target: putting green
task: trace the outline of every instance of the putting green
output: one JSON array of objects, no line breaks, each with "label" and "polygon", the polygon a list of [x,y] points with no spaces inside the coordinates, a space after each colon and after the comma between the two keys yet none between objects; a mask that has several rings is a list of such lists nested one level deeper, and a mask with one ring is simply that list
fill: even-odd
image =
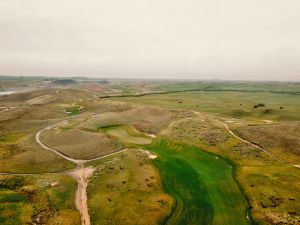
[{"label": "putting green", "polygon": [[124,127],[117,127],[115,128],[114,128],[107,130],[107,134],[108,134],[115,137],[119,138],[121,141],[131,143],[133,144],[144,145],[150,144],[152,142],[151,138],[139,136],[134,136],[128,133],[128,130]]},{"label": "putting green", "polygon": [[145,148],[160,156],[154,162],[161,174],[165,191],[173,197],[175,201],[174,207],[172,213],[162,223],[172,225],[179,224],[186,225],[199,224],[207,225],[211,224],[216,225],[238,225],[251,224],[251,220],[247,217],[247,211],[248,205],[246,199],[232,175],[233,169],[228,162],[223,159],[190,146],[176,143],[164,140],[157,140]]}]

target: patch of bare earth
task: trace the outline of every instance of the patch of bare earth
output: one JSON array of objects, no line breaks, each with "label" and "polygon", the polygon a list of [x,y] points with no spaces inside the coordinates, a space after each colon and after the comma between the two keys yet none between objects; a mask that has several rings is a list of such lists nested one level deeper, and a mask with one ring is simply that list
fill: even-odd
[{"label": "patch of bare earth", "polygon": [[90,219],[88,211],[87,200],[87,196],[86,189],[87,191],[88,178],[92,175],[94,171],[94,167],[88,167],[84,168],[81,164],[79,167],[74,170],[69,172],[69,175],[76,179],[78,183],[78,187],[76,193],[76,198],[75,203],[77,208],[80,212],[82,221],[82,225],[90,225]]},{"label": "patch of bare earth", "polygon": [[30,105],[38,105],[47,103],[54,99],[53,96],[49,95],[44,95],[34,98],[31,99],[26,102]]}]

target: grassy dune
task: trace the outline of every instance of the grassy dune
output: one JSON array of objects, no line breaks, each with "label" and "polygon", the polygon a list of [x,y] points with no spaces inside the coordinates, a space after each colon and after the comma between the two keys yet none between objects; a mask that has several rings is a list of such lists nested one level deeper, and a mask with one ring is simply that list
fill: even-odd
[{"label": "grassy dune", "polygon": [[166,220],[164,224],[201,224],[235,225],[251,224],[250,220],[246,218],[248,204],[243,194],[233,177],[233,169],[225,160],[204,152],[196,148],[186,145],[182,145],[163,140],[158,140],[145,148],[161,156],[153,162],[160,170],[165,191],[175,199],[175,204],[172,212]]},{"label": "grassy dune", "polygon": [[78,127],[68,129],[51,129],[44,131],[41,135],[42,140],[50,147],[57,149],[65,154],[74,158],[81,159],[88,159],[97,157],[111,153],[117,151],[120,147],[116,141],[115,141],[107,135],[102,133],[93,132],[86,130],[81,129]]}]

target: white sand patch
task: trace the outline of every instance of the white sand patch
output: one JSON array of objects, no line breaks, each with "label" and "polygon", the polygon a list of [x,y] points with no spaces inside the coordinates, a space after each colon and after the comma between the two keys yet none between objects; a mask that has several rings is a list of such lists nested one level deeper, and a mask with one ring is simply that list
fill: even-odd
[{"label": "white sand patch", "polygon": [[154,134],[146,134],[145,132],[145,135],[152,138],[156,138],[156,135]]},{"label": "white sand patch", "polygon": [[50,183],[51,188],[52,187],[55,187],[60,185],[59,181],[54,181]]},{"label": "white sand patch", "polygon": [[141,150],[142,151],[151,159],[153,159],[157,158],[157,155],[151,154],[149,151]]},{"label": "white sand patch", "polygon": [[268,124],[272,124],[274,122],[271,120],[264,120],[262,121]]},{"label": "white sand patch", "polygon": [[0,96],[4,95],[3,96],[5,95],[9,95],[15,93],[14,91],[0,91]]}]

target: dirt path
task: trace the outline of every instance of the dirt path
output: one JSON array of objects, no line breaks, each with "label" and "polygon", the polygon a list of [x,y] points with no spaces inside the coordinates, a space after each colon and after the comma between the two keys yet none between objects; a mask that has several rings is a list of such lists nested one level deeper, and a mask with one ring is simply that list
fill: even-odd
[{"label": "dirt path", "polygon": [[55,123],[55,124],[42,129],[36,133],[36,142],[42,147],[47,150],[51,151],[61,157],[76,164],[77,164],[77,168],[73,170],[64,173],[76,179],[78,186],[76,193],[75,203],[78,210],[79,210],[81,217],[82,225],[90,225],[90,217],[88,212],[87,197],[87,192],[88,178],[93,174],[94,168],[92,167],[84,167],[84,163],[89,162],[96,160],[105,158],[125,151],[127,150],[127,148],[117,152],[112,153],[107,155],[94,158],[86,160],[79,159],[75,159],[55,149],[48,147],[40,138],[41,133],[46,130],[50,129],[53,127],[58,125],[58,124],[64,122],[62,121]]},{"label": "dirt path", "polygon": [[51,128],[56,125],[58,124],[54,124],[54,125],[47,127],[37,132],[36,137],[36,141],[39,145],[45,149],[53,152],[59,156],[67,160],[77,164],[77,165],[84,162],[84,160],[82,160],[74,159],[59,151],[55,149],[49,147],[41,141],[40,136],[42,132]]},{"label": "dirt path", "polygon": [[225,123],[217,119],[210,117],[209,118],[217,122],[222,124],[230,135],[238,139],[243,142],[248,144],[264,152],[274,159],[284,164],[287,164],[294,167],[299,169],[300,167],[298,165],[294,165],[291,163],[273,154],[266,149],[262,148],[262,147],[247,140],[237,135],[229,128],[228,124]]},{"label": "dirt path", "polygon": [[94,167],[88,167],[84,168],[82,163],[75,170],[69,172],[68,174],[78,181],[78,185],[78,189],[77,187],[75,202],[76,206],[80,212],[81,214],[82,225],[90,225],[90,219],[88,211],[87,200],[87,192],[88,178],[92,175],[94,171]]},{"label": "dirt path", "polygon": [[53,152],[61,157],[78,165],[84,163],[93,161],[108,157],[122,152],[127,150],[127,148],[121,150],[116,152],[111,153],[106,155],[93,158],[89,159],[75,159],[55,149],[49,147],[44,143],[43,142],[40,138],[41,133],[44,131],[49,129],[58,124],[59,123],[57,123],[53,125],[42,129],[43,130],[38,131],[36,135],[36,141],[39,145],[45,149],[49,150]]}]

